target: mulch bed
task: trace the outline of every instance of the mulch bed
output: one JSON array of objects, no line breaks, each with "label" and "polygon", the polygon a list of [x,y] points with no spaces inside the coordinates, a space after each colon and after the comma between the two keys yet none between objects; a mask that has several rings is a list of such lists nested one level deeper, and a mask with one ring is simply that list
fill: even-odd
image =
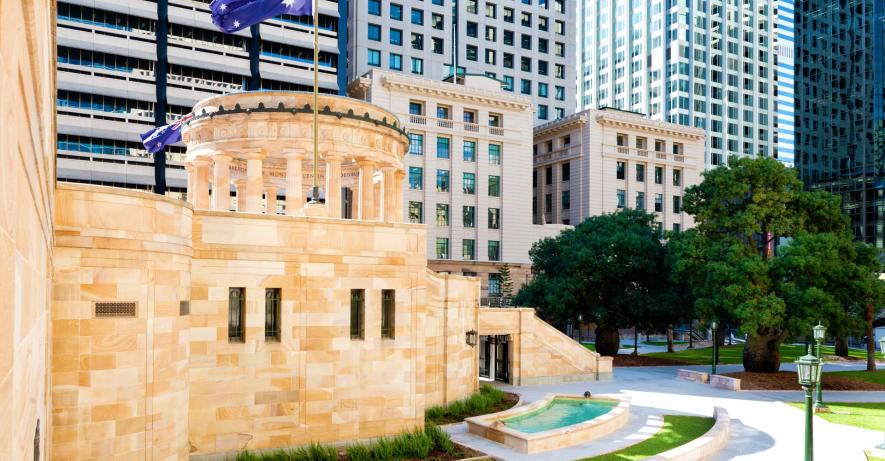
[{"label": "mulch bed", "polygon": [[[736,372],[723,374],[727,376],[741,379],[741,390],[802,390],[798,383],[796,372],[781,371],[776,373]],[[823,390],[857,391],[885,391],[885,385],[853,379],[841,376],[823,374]]]},{"label": "mulch bed", "polygon": [[[480,452],[460,444],[454,443],[455,449],[455,453],[449,454],[440,450],[431,451],[426,458],[420,458],[421,461],[425,460],[434,461],[454,461],[477,457],[485,456],[485,453]],[[338,461],[350,461],[350,459],[344,452],[340,452],[338,456]],[[403,459],[400,461],[419,461],[418,457],[417,458]]]},{"label": "mulch bed", "polygon": [[618,367],[660,366],[689,365],[686,362],[674,359],[653,357],[643,355],[619,354],[613,357],[613,366]]}]

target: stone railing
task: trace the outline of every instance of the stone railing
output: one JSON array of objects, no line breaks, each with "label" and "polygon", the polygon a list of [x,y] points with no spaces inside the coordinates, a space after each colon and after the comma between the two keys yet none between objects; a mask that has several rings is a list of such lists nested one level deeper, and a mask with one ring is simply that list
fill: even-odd
[{"label": "stone railing", "polygon": [[[478,124],[469,122],[464,122],[452,119],[444,119],[429,117],[425,115],[413,114],[398,114],[401,119],[407,120],[410,125],[429,126],[427,125],[450,130],[470,132],[479,134],[483,133],[482,126]],[[488,126],[488,134],[494,136],[505,136],[507,131],[515,131],[513,130],[508,130],[502,127]]]},{"label": "stone railing", "polygon": [[660,160],[681,163],[685,163],[685,156],[683,155],[674,154],[626,146],[608,145],[607,144],[602,146],[605,153],[631,157],[648,158],[653,154],[653,158]]},{"label": "stone railing", "polygon": [[559,149],[534,156],[533,162],[535,166],[552,161],[561,159],[570,158],[580,155],[581,151],[579,146],[575,145]]}]

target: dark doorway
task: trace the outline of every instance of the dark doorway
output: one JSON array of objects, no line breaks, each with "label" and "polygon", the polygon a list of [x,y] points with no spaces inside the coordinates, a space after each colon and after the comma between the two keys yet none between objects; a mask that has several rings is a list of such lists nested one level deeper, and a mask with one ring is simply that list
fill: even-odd
[{"label": "dark doorway", "polygon": [[509,335],[480,335],[479,364],[479,377],[488,380],[510,383],[510,339]]}]

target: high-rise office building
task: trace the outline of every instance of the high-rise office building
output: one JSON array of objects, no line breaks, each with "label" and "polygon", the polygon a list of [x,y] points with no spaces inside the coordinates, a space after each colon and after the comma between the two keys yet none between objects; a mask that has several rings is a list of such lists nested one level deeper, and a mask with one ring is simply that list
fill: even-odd
[{"label": "high-rise office building", "polygon": [[788,9],[792,1],[732,0],[654,0],[639,2],[620,0],[583,0],[579,5],[578,61],[579,71],[578,88],[581,108],[612,107],[641,113],[656,119],[704,129],[708,133],[704,159],[707,166],[724,165],[729,155],[765,155],[777,157],[789,164],[793,161],[791,63],[793,50],[792,15],[777,12],[782,6]]},{"label": "high-rise office building", "polygon": [[885,0],[797,0],[795,11],[796,33],[796,168],[807,186],[830,191],[841,196],[844,211],[849,215],[855,238],[882,248],[885,244],[885,146]]},{"label": "high-rise office building", "polygon": [[402,72],[440,81],[452,75],[457,68],[458,74],[482,74],[502,81],[507,92],[530,97],[535,110],[534,123],[539,124],[573,113],[575,109],[575,71],[573,62],[576,32],[574,18],[576,0],[529,0],[515,1],[451,0],[356,0],[350,2],[348,48],[350,82],[374,68]]},{"label": "high-rise office building", "polygon": [[[139,135],[188,113],[197,101],[215,95],[252,89],[295,90],[313,91],[313,30],[311,17],[281,16],[235,34],[223,34],[211,24],[209,1],[181,0],[121,0],[113,2],[86,0],[61,0],[57,7],[58,63],[58,179],[149,189],[155,185],[153,157],[143,149]],[[319,87],[322,92],[343,94],[346,81],[346,55],[339,52],[346,40],[346,2],[319,0]],[[186,176],[181,158],[185,148],[180,144],[166,148],[168,192],[181,194],[186,186]]]}]

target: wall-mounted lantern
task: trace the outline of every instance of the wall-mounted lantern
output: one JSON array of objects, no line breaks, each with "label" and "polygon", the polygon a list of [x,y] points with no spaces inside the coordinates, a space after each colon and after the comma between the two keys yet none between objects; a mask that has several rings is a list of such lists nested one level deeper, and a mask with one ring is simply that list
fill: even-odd
[{"label": "wall-mounted lantern", "polygon": [[478,341],[478,334],[476,330],[471,330],[466,332],[466,342],[469,346],[474,347],[477,345]]}]

